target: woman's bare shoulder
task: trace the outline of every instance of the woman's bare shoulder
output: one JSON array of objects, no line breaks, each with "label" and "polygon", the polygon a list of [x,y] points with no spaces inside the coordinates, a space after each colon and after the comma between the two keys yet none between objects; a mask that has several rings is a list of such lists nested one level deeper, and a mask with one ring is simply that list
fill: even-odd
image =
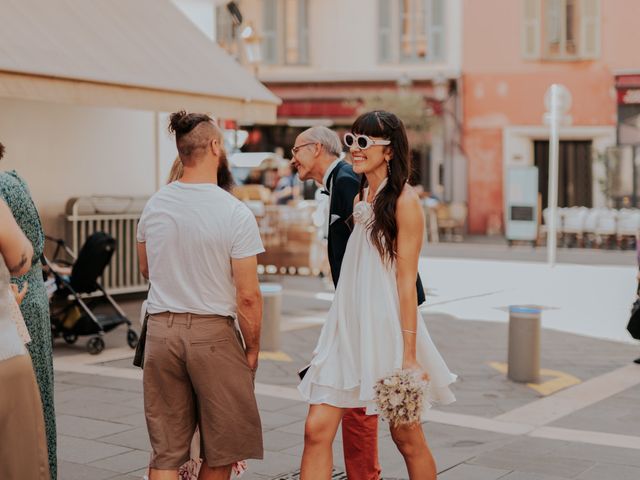
[{"label": "woman's bare shoulder", "polygon": [[403,210],[407,209],[412,210],[421,207],[420,199],[414,188],[408,184],[405,184],[401,193],[397,201],[397,208]]}]

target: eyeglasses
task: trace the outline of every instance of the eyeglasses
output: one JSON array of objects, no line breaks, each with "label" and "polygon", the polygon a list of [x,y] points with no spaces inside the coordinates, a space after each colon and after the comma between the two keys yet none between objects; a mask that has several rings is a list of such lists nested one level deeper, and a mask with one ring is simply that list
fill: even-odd
[{"label": "eyeglasses", "polygon": [[297,146],[293,147],[291,150],[292,158],[295,157],[298,152],[303,148],[310,145],[314,145],[317,143],[315,142],[310,142]]},{"label": "eyeglasses", "polygon": [[364,150],[376,145],[388,145],[391,143],[390,140],[386,140],[382,139],[379,140],[373,139],[365,135],[355,135],[351,133],[346,133],[343,138],[344,143],[349,149],[356,145],[359,149]]}]

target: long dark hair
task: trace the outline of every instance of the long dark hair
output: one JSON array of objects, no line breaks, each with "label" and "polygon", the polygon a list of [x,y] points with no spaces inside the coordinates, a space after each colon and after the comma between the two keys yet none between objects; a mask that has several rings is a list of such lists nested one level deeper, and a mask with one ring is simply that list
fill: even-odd
[{"label": "long dark hair", "polygon": [[[368,226],[371,240],[385,262],[395,261],[396,257],[397,226],[396,219],[396,207],[397,201],[409,177],[411,170],[408,141],[406,131],[403,123],[395,114],[380,110],[365,113],[359,116],[353,124],[351,129],[354,134],[359,134],[387,139],[391,142],[387,147],[391,156],[389,164],[390,170],[386,184],[375,198],[373,205],[374,217]],[[360,192],[361,198],[364,188],[369,184],[364,174],[361,179]]]}]

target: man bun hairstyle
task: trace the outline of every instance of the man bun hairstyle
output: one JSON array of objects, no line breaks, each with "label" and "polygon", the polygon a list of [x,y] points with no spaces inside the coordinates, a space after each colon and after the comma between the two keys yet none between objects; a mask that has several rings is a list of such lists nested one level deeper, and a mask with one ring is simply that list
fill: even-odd
[{"label": "man bun hairstyle", "polygon": [[199,156],[206,151],[214,137],[220,144],[220,153],[217,174],[219,186],[229,192],[233,186],[234,182],[225,150],[221,131],[210,115],[199,113],[188,113],[184,110],[170,114],[169,132],[175,135],[177,148],[180,160],[183,165],[193,165]]},{"label": "man bun hairstyle", "polygon": [[175,134],[177,139],[178,138],[187,134],[193,130],[198,125],[203,122],[209,122],[213,123],[213,119],[209,115],[196,113],[188,113],[184,110],[179,111],[171,114],[170,117],[169,132]]}]

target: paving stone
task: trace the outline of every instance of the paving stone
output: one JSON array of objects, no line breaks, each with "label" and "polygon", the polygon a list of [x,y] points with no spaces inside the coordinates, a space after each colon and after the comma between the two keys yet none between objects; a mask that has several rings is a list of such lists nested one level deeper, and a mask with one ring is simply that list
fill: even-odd
[{"label": "paving stone", "polygon": [[304,420],[282,426],[275,430],[287,433],[296,434],[302,436],[304,435],[305,421]]},{"label": "paving stone", "polygon": [[639,451],[635,449],[621,448],[597,445],[573,443],[564,442],[564,445],[558,445],[555,449],[555,453],[562,457],[592,460],[599,463],[617,464],[631,466],[640,468],[640,456]]},{"label": "paving stone", "polygon": [[69,436],[90,439],[95,439],[132,429],[132,426],[81,417],[66,415],[57,415],[57,429],[58,433]]},{"label": "paving stone", "polygon": [[58,462],[58,476],[59,480],[85,480],[89,479],[94,480],[104,480],[112,478],[117,472],[112,471],[62,460]]},{"label": "paving stone", "polygon": [[490,468],[464,464],[460,464],[438,475],[439,480],[496,480],[503,477],[510,472],[507,470]]},{"label": "paving stone", "polygon": [[579,475],[595,465],[593,461],[548,455],[534,456],[529,462],[519,467],[518,470],[525,472],[537,473],[549,475],[556,475],[560,477],[573,478]]},{"label": "paving stone", "polygon": [[531,460],[531,456],[529,454],[522,452],[514,452],[503,449],[498,449],[483,454],[468,461],[470,464],[483,466],[491,468],[510,470],[515,470],[520,466],[528,464]]},{"label": "paving stone", "polygon": [[91,463],[91,466],[114,471],[120,473],[127,473],[131,474],[134,472],[147,467],[150,459],[150,453],[146,451],[133,450],[126,453],[107,458]]},{"label": "paving stone", "polygon": [[122,446],[114,445],[93,440],[75,438],[64,435],[58,435],[58,458],[70,462],[84,464],[88,464],[95,461],[123,453],[127,452],[131,449]]},{"label": "paving stone", "polygon": [[91,401],[79,399],[75,399],[59,403],[57,401],[55,406],[57,414],[64,414],[102,420],[110,420],[114,418],[127,416],[138,412],[134,409],[114,404],[95,401]]},{"label": "paving stone", "polygon": [[580,480],[600,480],[604,479],[627,480],[636,480],[640,479],[640,468],[622,465],[598,464],[584,472],[576,478]]},{"label": "paving stone", "polygon": [[560,427],[636,436],[639,434],[640,416],[640,386],[636,386],[565,417],[558,420],[551,425]]},{"label": "paving stone", "polygon": [[297,402],[296,404],[287,406],[287,407],[277,410],[280,413],[297,417],[301,419],[306,419],[309,409],[309,405],[305,402]]},{"label": "paving stone", "polygon": [[280,428],[300,421],[299,417],[296,417],[277,412],[260,412],[260,414],[263,430],[268,431],[268,430]]},{"label": "paving stone", "polygon": [[[295,416],[289,412],[292,407],[301,405],[301,404],[308,408],[307,404],[299,401],[282,399],[263,395],[257,395],[256,397],[257,401],[260,411],[279,411],[285,414]],[[306,411],[305,414],[306,417]]]},{"label": "paving stone", "polygon": [[135,426],[146,426],[146,421],[144,413],[140,412],[141,413],[137,413],[122,417],[117,417],[110,420],[113,422],[130,425]]},{"label": "paving stone", "polygon": [[107,386],[114,389],[121,390],[126,390],[141,393],[143,392],[142,382],[135,380],[82,374],[68,374],[64,378],[65,383],[83,386],[91,386],[102,387]]},{"label": "paving stone", "polygon": [[125,432],[100,438],[101,442],[128,447],[132,449],[147,451],[150,451],[151,449],[148,433],[146,427],[137,427]]},{"label": "paving stone", "polygon": [[264,459],[259,461],[253,460],[248,461],[249,470],[254,474],[271,476],[271,477],[290,472],[300,468],[300,459],[301,458],[279,452],[271,452],[265,451]]},{"label": "paving stone", "polygon": [[276,430],[263,433],[263,442],[265,450],[277,452],[302,444],[304,441],[304,437],[298,434],[291,434]]},{"label": "paving stone", "polygon": [[567,477],[561,477],[535,473],[516,471],[514,471],[500,478],[500,480],[566,480]]},{"label": "paving stone", "polygon": [[72,390],[67,390],[56,396],[56,401],[61,402],[78,399],[89,401],[97,401],[103,403],[116,403],[120,405],[132,400],[139,401],[140,396],[138,392],[108,388],[83,386]]}]

